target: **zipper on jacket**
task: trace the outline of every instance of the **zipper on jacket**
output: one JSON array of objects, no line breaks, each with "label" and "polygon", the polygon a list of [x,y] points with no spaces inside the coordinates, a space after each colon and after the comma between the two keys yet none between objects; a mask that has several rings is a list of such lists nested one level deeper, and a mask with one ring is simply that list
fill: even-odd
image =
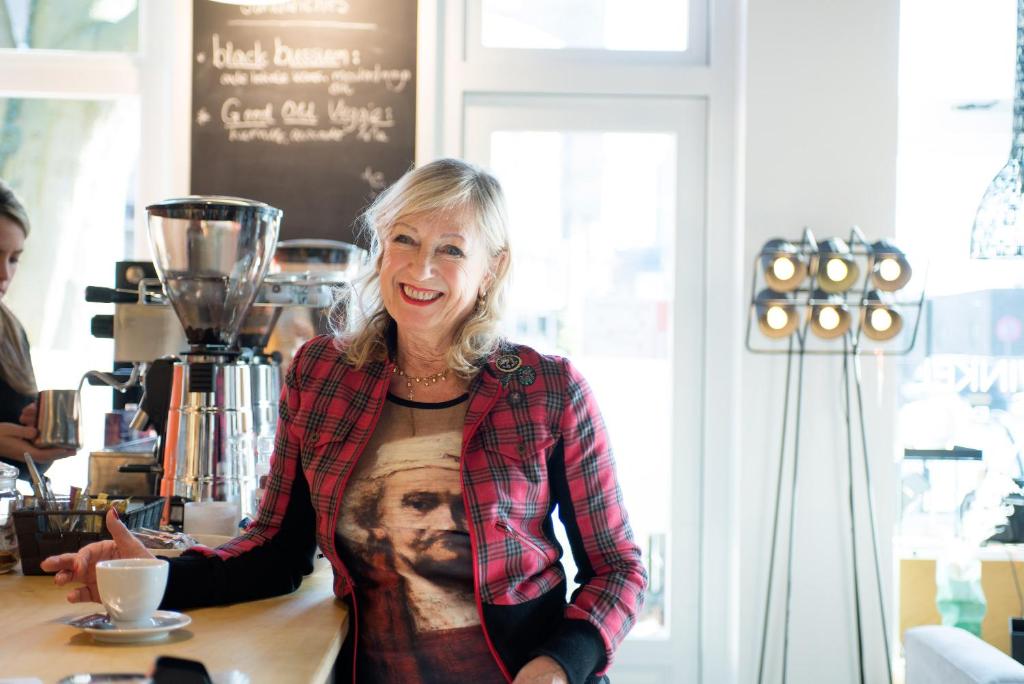
[{"label": "zipper on jacket", "polygon": [[[357,653],[359,633],[358,603],[352,582],[349,576],[350,588],[349,596],[351,596],[353,611],[353,631],[352,654],[353,659],[352,668],[352,684],[356,684],[356,671]],[[346,569],[345,573],[348,574]]]},{"label": "zipper on jacket", "polygon": [[[484,616],[481,596],[479,587],[478,544],[475,533],[475,527],[471,511],[472,506],[466,505],[465,511],[471,547],[474,595],[482,632],[486,643],[500,670],[508,682],[512,682],[513,678],[498,653],[488,632]],[[466,489],[464,473],[464,466],[468,441],[475,433],[479,426],[498,398],[497,393],[487,411],[483,412],[477,420],[471,427],[468,433],[464,435],[459,462],[460,482],[463,493],[463,500],[466,501],[465,493]]]},{"label": "zipper on jacket", "polygon": [[546,554],[542,548],[533,541],[513,528],[504,520],[495,520],[494,527],[508,536],[516,540],[522,544],[532,549],[546,558]]}]

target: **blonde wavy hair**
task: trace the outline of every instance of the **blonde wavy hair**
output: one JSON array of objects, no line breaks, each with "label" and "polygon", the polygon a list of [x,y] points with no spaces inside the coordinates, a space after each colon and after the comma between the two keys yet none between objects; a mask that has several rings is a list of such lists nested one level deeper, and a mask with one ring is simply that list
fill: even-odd
[{"label": "blonde wavy hair", "polygon": [[491,281],[486,294],[455,332],[447,356],[447,366],[463,378],[471,379],[486,359],[500,344],[499,324],[506,307],[511,258],[507,214],[503,192],[497,180],[487,172],[462,160],[440,159],[409,171],[379,196],[361,217],[359,229],[369,244],[369,262],[372,267],[336,298],[331,314],[331,325],[336,342],[350,364],[360,369],[369,361],[384,361],[393,353],[396,333],[395,322],[384,306],[380,290],[380,273],[384,246],[393,227],[404,218],[414,215],[439,213],[464,217],[467,225],[476,227],[491,259],[490,271]]}]

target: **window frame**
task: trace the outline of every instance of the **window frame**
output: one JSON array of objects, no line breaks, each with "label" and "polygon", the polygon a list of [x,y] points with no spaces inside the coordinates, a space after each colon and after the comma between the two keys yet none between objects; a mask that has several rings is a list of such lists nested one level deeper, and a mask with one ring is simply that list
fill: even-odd
[{"label": "window frame", "polygon": [[707,0],[689,0],[687,49],[679,51],[648,51],[599,48],[575,48],[553,49],[525,48],[504,48],[484,46],[482,40],[482,23],[483,9],[481,0],[471,0],[465,4],[465,58],[468,63],[484,69],[503,63],[515,62],[518,68],[532,71],[549,69],[553,65],[570,68],[576,65],[602,69],[633,65],[641,67],[662,66],[706,66],[708,61],[708,17],[709,9]]},{"label": "window frame", "polygon": [[[135,206],[141,208],[172,195],[188,194],[188,146],[174,141],[189,141],[190,75],[192,12],[190,2],[162,2],[158,0],[139,0],[139,27],[138,50],[133,52],[73,51],[41,49],[0,49],[0,98],[95,99],[137,98],[139,102],[140,128],[139,154]],[[149,258],[145,211],[136,211],[134,257]]]}]

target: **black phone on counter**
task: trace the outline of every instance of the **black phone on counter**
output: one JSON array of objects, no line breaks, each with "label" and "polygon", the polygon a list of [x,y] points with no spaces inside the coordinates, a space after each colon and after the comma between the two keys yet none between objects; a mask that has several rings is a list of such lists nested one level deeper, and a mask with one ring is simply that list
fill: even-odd
[{"label": "black phone on counter", "polygon": [[203,664],[198,661],[168,656],[161,656],[157,658],[152,679],[153,684],[212,684],[211,677]]}]

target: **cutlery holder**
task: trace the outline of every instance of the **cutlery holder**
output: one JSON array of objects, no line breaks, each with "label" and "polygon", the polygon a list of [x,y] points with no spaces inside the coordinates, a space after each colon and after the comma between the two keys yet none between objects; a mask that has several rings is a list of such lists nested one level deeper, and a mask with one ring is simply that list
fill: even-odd
[{"label": "cutlery holder", "polygon": [[[12,513],[17,539],[23,575],[41,575],[50,574],[41,570],[39,563],[48,556],[64,553],[72,553],[90,543],[111,537],[104,523],[105,510],[93,511],[72,511],[67,509],[67,497],[58,497],[58,505],[64,506],[62,510],[48,511],[37,508],[23,508]],[[134,497],[129,501],[127,509],[120,517],[129,529],[136,529],[141,527],[158,528],[165,501],[163,497],[148,496],[144,497]],[[80,515],[86,530],[96,529],[101,531],[62,531],[59,526]]]}]

